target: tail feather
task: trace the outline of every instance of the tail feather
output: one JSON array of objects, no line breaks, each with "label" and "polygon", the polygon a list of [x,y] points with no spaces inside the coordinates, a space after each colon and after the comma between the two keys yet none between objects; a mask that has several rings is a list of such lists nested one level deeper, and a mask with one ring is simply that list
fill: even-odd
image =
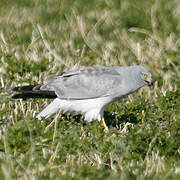
[{"label": "tail feather", "polygon": [[37,85],[32,85],[26,86],[16,87],[12,89],[12,91],[17,92],[19,92],[11,97],[11,98],[16,99],[20,98],[24,99],[31,98],[56,98],[57,96],[54,91],[48,91],[42,90],[40,89],[41,85],[39,84]]},{"label": "tail feather", "polygon": [[36,116],[40,121],[42,118],[47,118],[58,111],[60,108],[60,104],[61,100],[57,98],[55,99],[43,110]]}]

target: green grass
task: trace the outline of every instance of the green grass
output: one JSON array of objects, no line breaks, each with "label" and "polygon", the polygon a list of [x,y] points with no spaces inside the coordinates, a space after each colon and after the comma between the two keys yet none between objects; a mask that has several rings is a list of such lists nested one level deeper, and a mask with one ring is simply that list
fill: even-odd
[{"label": "green grass", "polygon": [[[51,0],[13,0],[0,0],[0,86],[1,90],[0,98],[0,179],[106,179],[180,179],[180,55],[180,23],[180,4],[178,0],[161,0],[157,1],[131,0],[98,1],[76,0],[63,1]],[[104,65],[132,65],[142,64],[152,73],[155,84],[152,88],[145,87],[129,97],[109,105],[105,111],[105,120],[109,127],[109,131],[105,133],[100,123],[96,121],[89,123],[85,122],[81,117],[60,116],[56,115],[42,122],[34,118],[50,100],[37,100],[30,99],[26,101],[10,99],[10,87],[34,83],[42,83],[47,76],[83,66]]]}]

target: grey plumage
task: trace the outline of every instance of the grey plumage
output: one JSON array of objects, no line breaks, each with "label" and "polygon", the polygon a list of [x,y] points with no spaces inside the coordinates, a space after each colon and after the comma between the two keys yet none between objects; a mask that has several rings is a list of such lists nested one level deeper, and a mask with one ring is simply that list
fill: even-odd
[{"label": "grey plumage", "polygon": [[72,71],[65,72],[60,75],[52,76],[47,79],[42,85],[36,85],[21,87],[17,87],[12,90],[22,93],[12,96],[15,98],[21,97],[21,96],[29,98],[28,95],[29,94],[39,97],[45,97],[56,98],[53,102],[44,109],[37,117],[40,119],[43,117],[48,117],[60,109],[63,113],[69,112],[74,115],[75,114],[80,114],[84,115],[87,121],[91,121],[95,119],[102,120],[104,108],[110,103],[116,100],[134,92],[145,85],[151,85],[151,73],[146,70],[143,66],[95,66],[93,67],[88,67]]}]

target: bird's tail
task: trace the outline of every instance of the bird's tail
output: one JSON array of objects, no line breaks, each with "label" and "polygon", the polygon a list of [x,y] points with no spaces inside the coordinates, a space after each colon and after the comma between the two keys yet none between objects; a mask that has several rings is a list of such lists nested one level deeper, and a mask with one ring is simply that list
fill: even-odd
[{"label": "bird's tail", "polygon": [[53,100],[44,110],[39,113],[36,117],[40,120],[43,118],[47,118],[58,111],[59,110],[61,106],[60,107],[61,101],[59,98],[57,98]]},{"label": "bird's tail", "polygon": [[30,85],[26,86],[16,87],[11,90],[14,92],[18,92],[11,97],[11,98],[16,99],[20,98],[24,99],[31,98],[56,98],[57,96],[54,91],[41,90],[40,87],[43,86],[39,84],[37,85]]}]

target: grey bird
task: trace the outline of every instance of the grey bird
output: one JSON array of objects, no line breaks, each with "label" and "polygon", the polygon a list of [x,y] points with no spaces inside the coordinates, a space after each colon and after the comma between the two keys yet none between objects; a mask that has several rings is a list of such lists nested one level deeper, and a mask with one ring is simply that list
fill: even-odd
[{"label": "grey bird", "polygon": [[18,87],[13,88],[12,90],[20,93],[13,95],[12,98],[24,98],[22,99],[31,98],[54,98],[54,100],[43,110],[36,116],[38,119],[47,118],[60,110],[63,113],[70,113],[71,115],[75,115],[79,114],[83,115],[86,121],[90,122],[94,120],[101,120],[106,131],[108,128],[104,120],[104,110],[107,105],[115,101],[128,95],[133,93],[142,87],[146,85],[152,86],[152,75],[142,66],[136,66],[99,66],[87,67],[75,70],[64,72],[62,74],[49,77],[43,84],[33,85]]}]

